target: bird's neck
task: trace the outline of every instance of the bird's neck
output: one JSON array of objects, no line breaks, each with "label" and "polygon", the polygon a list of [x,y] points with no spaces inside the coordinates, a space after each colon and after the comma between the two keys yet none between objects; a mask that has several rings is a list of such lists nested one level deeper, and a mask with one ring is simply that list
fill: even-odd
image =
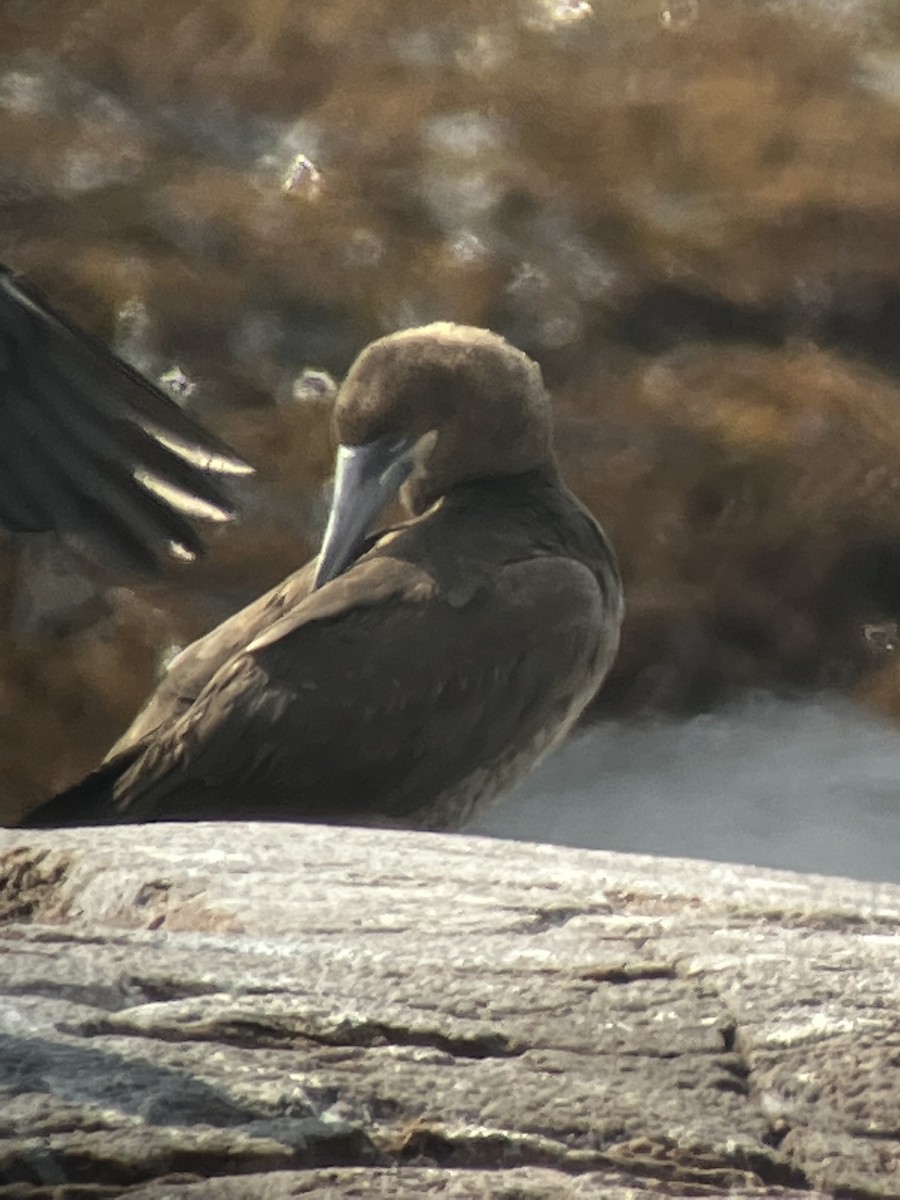
[{"label": "bird's neck", "polygon": [[521,503],[525,497],[537,498],[544,494],[551,496],[565,489],[555,463],[548,463],[524,472],[476,477],[459,482],[447,491],[441,499],[442,504],[453,506],[467,506],[473,503],[483,503],[493,501],[501,503]]}]

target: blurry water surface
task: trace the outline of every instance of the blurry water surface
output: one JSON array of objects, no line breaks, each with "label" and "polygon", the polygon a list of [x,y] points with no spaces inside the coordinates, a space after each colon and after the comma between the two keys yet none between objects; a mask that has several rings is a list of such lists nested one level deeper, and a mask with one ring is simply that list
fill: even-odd
[{"label": "blurry water surface", "polygon": [[900,733],[868,712],[838,698],[801,703],[756,696],[717,713],[681,722],[606,723],[573,740],[490,814],[477,831],[505,837],[587,847],[719,860],[900,883]]}]

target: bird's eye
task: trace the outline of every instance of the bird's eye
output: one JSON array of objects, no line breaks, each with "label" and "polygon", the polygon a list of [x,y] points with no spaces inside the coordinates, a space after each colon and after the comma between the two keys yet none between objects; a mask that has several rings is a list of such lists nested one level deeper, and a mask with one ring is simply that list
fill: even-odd
[{"label": "bird's eye", "polygon": [[415,443],[415,439],[404,435],[393,436],[389,435],[384,440],[385,453],[393,460],[398,459],[406,455]]}]

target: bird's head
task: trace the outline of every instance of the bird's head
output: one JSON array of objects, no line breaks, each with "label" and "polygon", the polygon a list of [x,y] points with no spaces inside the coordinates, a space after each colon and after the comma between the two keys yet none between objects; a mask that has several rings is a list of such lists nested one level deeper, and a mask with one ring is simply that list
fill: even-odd
[{"label": "bird's head", "polygon": [[483,329],[442,322],[394,333],[370,344],[354,362],[340,390],[334,412],[334,427],[338,448],[334,498],[317,570],[316,587],[341,573],[354,558],[372,521],[399,490],[409,511],[418,515],[458,484],[488,476],[513,475],[547,466],[553,461],[550,402],[537,364],[496,334]]}]

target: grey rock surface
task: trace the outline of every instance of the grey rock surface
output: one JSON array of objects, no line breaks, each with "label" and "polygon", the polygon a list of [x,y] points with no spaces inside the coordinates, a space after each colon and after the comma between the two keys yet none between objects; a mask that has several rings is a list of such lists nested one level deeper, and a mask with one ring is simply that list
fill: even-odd
[{"label": "grey rock surface", "polygon": [[680,1195],[897,1197],[900,1183],[900,887],[729,866],[407,832],[271,825],[208,824],[46,832],[0,831],[0,1196],[62,1199],[126,1195],[140,1200],[365,1196],[554,1197]]}]

